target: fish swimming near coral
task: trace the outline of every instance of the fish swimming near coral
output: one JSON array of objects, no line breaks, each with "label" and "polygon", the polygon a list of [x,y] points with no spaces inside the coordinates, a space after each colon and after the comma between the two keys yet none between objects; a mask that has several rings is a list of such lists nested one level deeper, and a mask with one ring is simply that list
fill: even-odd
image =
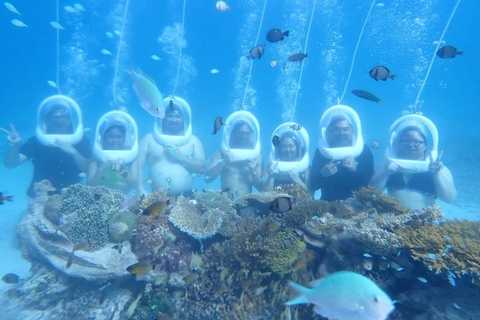
[{"label": "fish swimming near coral", "polygon": [[283,213],[288,211],[292,209],[292,201],[290,197],[279,197],[272,201],[270,206],[270,210],[276,213]]},{"label": "fish swimming near coral", "polygon": [[396,75],[391,75],[389,69],[383,66],[377,66],[373,68],[372,68],[369,73],[372,78],[376,81],[380,80],[385,81],[389,78],[390,78],[393,80],[395,79]]},{"label": "fish swimming near coral", "polygon": [[126,72],[132,77],[134,90],[138,97],[139,97],[142,108],[146,110],[149,114],[157,118],[165,118],[165,107],[162,95],[156,85],[155,82],[140,70],[137,73],[133,68],[129,71]]},{"label": "fish swimming near coral", "polygon": [[148,262],[139,262],[137,263],[136,263],[127,267],[126,271],[132,274],[139,276],[150,270],[154,269],[155,267],[156,266]]},{"label": "fish swimming near coral", "polygon": [[314,312],[324,317],[337,320],[385,320],[394,309],[393,303],[386,293],[381,290],[373,281],[359,274],[349,271],[342,271],[330,275],[322,279],[314,281],[312,284],[313,288],[307,288],[295,283],[290,282],[290,286],[300,295],[296,298],[286,303],[286,305],[293,305],[297,304],[310,303],[314,304]]},{"label": "fish swimming near coral", "polygon": [[382,103],[382,100],[373,94],[369,92],[362,90],[352,90],[351,92],[357,96],[364,99],[375,102],[380,103]]},{"label": "fish swimming near coral", "polygon": [[152,216],[158,215],[169,206],[171,198],[170,198],[166,200],[160,200],[155,202],[151,204],[146,208],[142,211],[142,213],[143,215]]},{"label": "fish swimming near coral", "polygon": [[12,197],[14,196],[4,196],[1,192],[0,194],[0,205],[4,203],[4,201],[7,201],[12,202]]}]

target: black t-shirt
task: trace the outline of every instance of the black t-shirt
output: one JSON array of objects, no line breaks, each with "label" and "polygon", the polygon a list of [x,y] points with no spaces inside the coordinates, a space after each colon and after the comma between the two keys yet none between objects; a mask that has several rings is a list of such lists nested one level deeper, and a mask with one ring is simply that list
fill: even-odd
[{"label": "black t-shirt", "polygon": [[316,190],[321,189],[322,193],[321,199],[327,201],[344,200],[352,196],[352,191],[358,191],[362,186],[367,186],[374,173],[374,161],[373,156],[367,145],[364,145],[362,152],[355,160],[357,164],[357,171],[350,171],[341,165],[337,166],[338,170],[334,175],[325,178],[321,173],[322,168],[332,160],[324,157],[317,147],[312,163],[310,184],[311,190]]},{"label": "black t-shirt", "polygon": [[390,175],[386,183],[386,186],[389,191],[393,189],[399,190],[400,189],[410,189],[418,191],[424,193],[429,194],[434,197],[436,197],[435,182],[432,173],[428,172],[418,173],[412,174],[410,178],[407,183],[404,178],[402,173],[397,172],[391,175]]},{"label": "black t-shirt", "polygon": [[[34,183],[46,179],[50,181],[55,188],[59,189],[64,188],[77,183],[81,181],[80,173],[82,172],[75,162],[72,156],[66,153],[58,147],[51,147],[42,145],[36,137],[32,137],[24,144],[19,148],[19,153],[25,155],[28,159],[32,159],[34,170],[32,180],[27,192],[28,196],[35,197],[33,189]],[[89,140],[83,136],[81,141],[73,146],[81,155],[87,159],[91,158],[91,150]]]}]

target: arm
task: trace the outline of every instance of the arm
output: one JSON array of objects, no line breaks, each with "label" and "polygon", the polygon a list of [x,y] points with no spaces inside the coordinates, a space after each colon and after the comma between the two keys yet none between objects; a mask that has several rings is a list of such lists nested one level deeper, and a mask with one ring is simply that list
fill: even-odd
[{"label": "arm", "polygon": [[377,171],[370,180],[369,184],[379,190],[382,191],[386,188],[386,185],[387,181],[391,174],[395,172],[397,170],[393,170],[393,166],[391,169],[392,164],[390,164],[386,161],[382,163],[381,164]]},{"label": "arm", "polygon": [[[258,158],[257,156],[257,159],[253,160],[254,164],[252,170],[252,181],[253,185],[257,190],[261,191],[262,185],[262,178],[263,162],[263,158],[260,154]],[[246,160],[250,162],[252,160]]]},{"label": "arm", "polygon": [[453,181],[453,177],[449,169],[444,166],[434,175],[433,174],[435,186],[435,190],[439,199],[445,202],[449,203],[453,203],[455,200],[457,192]]},{"label": "arm", "polygon": [[64,141],[60,140],[56,140],[55,145],[71,156],[74,160],[76,164],[80,169],[80,170],[84,172],[88,172],[89,168],[89,161],[74,147],[70,144]]},{"label": "arm", "polygon": [[275,165],[273,165],[273,166],[269,164],[264,168],[263,173],[263,177],[264,179],[261,187],[261,191],[273,190],[274,185],[275,175],[277,173],[277,169]]},{"label": "arm", "polygon": [[10,147],[7,151],[5,155],[4,162],[6,168],[11,168],[15,167],[28,160],[28,157],[23,154],[19,151],[22,143],[22,139],[16,130],[12,123],[10,124],[11,128],[11,132],[1,127],[0,130],[8,134],[7,139],[10,145]]},{"label": "arm", "polygon": [[192,137],[192,143],[194,151],[191,157],[185,154],[179,149],[173,152],[170,148],[165,147],[165,152],[169,155],[176,161],[183,165],[189,172],[203,173],[205,170],[205,155],[202,143],[200,141],[197,137]]},{"label": "arm", "polygon": [[330,166],[331,170],[335,170],[331,164],[336,164],[321,155],[320,151],[317,148],[313,159],[311,168],[308,188],[314,192],[319,189],[321,189],[325,181],[326,177],[322,174],[322,170],[325,171],[324,167]]},{"label": "arm", "polygon": [[[222,171],[228,161],[224,159],[222,154],[220,150],[219,150],[214,153],[214,154],[210,163],[205,173],[205,181],[206,183],[210,183],[214,181]],[[224,160],[222,161],[219,160]]]},{"label": "arm", "polygon": [[136,160],[132,163],[132,168],[135,167],[138,175],[136,187],[137,191],[138,196],[144,195],[148,195],[144,187],[143,179],[144,180],[143,174],[143,170],[142,170],[147,158],[149,141],[149,135],[146,135],[141,141],[139,145],[139,151]]},{"label": "arm", "polygon": [[97,161],[92,161],[89,166],[87,178],[87,185],[92,185],[94,186],[99,184],[101,173],[102,170],[98,167],[100,167]]}]

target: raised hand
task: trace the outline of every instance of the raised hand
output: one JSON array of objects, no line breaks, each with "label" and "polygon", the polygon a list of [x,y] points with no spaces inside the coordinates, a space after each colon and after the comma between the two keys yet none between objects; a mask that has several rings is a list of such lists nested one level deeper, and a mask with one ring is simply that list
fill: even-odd
[{"label": "raised hand", "polygon": [[12,131],[9,131],[5,129],[0,127],[0,131],[2,131],[8,134],[8,135],[7,139],[11,147],[16,147],[20,146],[22,142],[22,138],[21,137],[18,133],[16,129],[13,124],[10,124],[11,130]]},{"label": "raised hand", "polygon": [[443,151],[440,151],[436,160],[433,159],[433,155],[431,151],[430,150],[429,155],[430,163],[428,168],[431,173],[434,174],[438,173],[443,167],[443,162],[440,161],[443,154]]}]

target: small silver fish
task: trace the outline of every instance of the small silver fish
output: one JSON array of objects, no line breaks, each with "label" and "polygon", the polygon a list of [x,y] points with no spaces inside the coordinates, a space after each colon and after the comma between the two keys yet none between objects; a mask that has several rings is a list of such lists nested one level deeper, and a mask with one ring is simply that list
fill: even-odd
[{"label": "small silver fish", "polygon": [[299,124],[294,124],[289,127],[293,130],[296,130],[297,131],[302,129],[302,126]]},{"label": "small silver fish", "polygon": [[270,65],[272,68],[276,66],[278,62],[278,60],[277,59],[273,59],[272,61],[271,59]]}]

